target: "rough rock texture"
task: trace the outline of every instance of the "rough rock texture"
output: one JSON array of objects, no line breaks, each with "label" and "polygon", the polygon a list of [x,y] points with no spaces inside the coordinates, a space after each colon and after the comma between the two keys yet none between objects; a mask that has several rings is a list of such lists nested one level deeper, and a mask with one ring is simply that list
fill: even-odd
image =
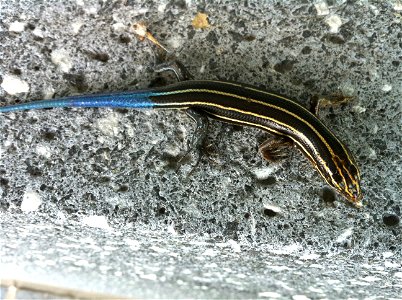
[{"label": "rough rock texture", "polygon": [[[320,118],[354,151],[362,171],[364,208],[359,210],[350,206],[339,196],[334,197],[308,161],[294,149],[285,161],[274,164],[263,161],[257,153],[258,146],[268,135],[256,129],[243,128],[212,121],[204,154],[197,166],[195,156],[177,165],[194,133],[194,125],[184,113],[177,111],[141,111],[101,109],[58,109],[0,114],[1,278],[11,278],[130,297],[275,298],[399,298],[402,293],[402,235],[400,222],[402,202],[401,112],[402,98],[402,6],[400,1],[282,1],[215,1],[211,3],[200,1],[18,1],[0,2],[0,105],[68,95],[137,89],[175,81],[171,78],[153,72],[154,57],[149,45],[136,39],[128,29],[134,22],[145,22],[156,37],[173,50],[196,79],[227,79],[256,85],[292,97],[308,107],[309,99],[319,95],[338,95],[355,96],[350,103],[320,110]],[[198,11],[207,13],[210,25],[207,29],[194,29],[191,22]]]}]

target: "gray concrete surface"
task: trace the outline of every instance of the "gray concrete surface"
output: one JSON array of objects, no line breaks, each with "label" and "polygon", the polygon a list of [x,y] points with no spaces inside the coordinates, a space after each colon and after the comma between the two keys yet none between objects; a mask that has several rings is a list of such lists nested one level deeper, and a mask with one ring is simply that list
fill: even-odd
[{"label": "gray concrete surface", "polygon": [[[1,278],[25,280],[93,292],[140,298],[155,298],[402,299],[401,186],[402,21],[400,1],[326,1],[280,1],[216,1],[212,3],[201,1],[2,1],[0,5],[0,101],[2,105],[23,101],[77,94],[137,89],[174,80],[153,73],[153,55],[147,43],[139,42],[127,29],[129,24],[145,21],[153,33],[176,53],[197,79],[228,79],[256,85],[290,96],[306,105],[314,95],[355,95],[352,103],[322,110],[319,117],[342,138],[356,155],[362,171],[364,209],[350,207],[341,197],[324,196],[326,185],[302,155],[294,149],[287,160],[274,164],[262,161],[256,147],[268,136],[256,129],[241,128],[212,121],[206,151],[198,166],[191,172],[196,158],[190,159],[177,171],[177,163],[194,131],[194,125],[184,113],[176,111],[137,111],[102,109],[57,109],[0,115]],[[209,16],[210,28],[194,29],[190,23],[198,11]]]}]

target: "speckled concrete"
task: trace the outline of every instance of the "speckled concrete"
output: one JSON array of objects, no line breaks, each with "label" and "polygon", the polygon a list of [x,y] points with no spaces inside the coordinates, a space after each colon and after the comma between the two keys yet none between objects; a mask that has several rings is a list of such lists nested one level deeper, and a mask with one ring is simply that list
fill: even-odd
[{"label": "speckled concrete", "polygon": [[[351,208],[340,196],[333,197],[307,160],[294,149],[287,160],[274,164],[263,161],[257,153],[258,145],[268,136],[258,130],[233,126],[212,121],[204,156],[193,171],[196,158],[188,159],[177,171],[177,164],[194,132],[194,125],[184,113],[175,111],[138,111],[99,109],[57,109],[5,114],[0,116],[1,278],[10,278],[137,298],[255,298],[332,299],[343,298],[402,299],[402,236],[400,223],[402,200],[401,114],[402,96],[402,2],[390,1],[333,1],[310,3],[306,1],[246,1],[237,3],[217,1],[212,4],[190,1],[155,2],[151,1],[50,1],[40,4],[35,1],[3,1],[0,5],[0,104],[77,94],[137,89],[173,81],[153,72],[153,55],[147,43],[140,42],[127,29],[129,24],[144,21],[158,38],[177,53],[180,59],[197,79],[228,79],[261,86],[291,97],[306,105],[314,95],[355,95],[352,103],[322,110],[319,117],[341,137],[355,154],[361,167],[364,196],[364,209]],[[210,28],[195,30],[190,23],[199,10],[209,15]]]}]

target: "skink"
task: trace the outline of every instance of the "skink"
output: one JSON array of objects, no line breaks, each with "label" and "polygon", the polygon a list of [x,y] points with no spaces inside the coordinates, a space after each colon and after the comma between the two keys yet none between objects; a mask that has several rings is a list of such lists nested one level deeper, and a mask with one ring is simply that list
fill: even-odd
[{"label": "skink", "polygon": [[157,109],[162,108],[181,109],[192,108],[212,118],[231,123],[259,128],[292,141],[297,147],[310,161],[326,182],[341,194],[350,202],[358,207],[362,206],[362,195],[360,185],[360,172],[352,154],[344,144],[311,112],[293,100],[247,85],[222,81],[198,81],[190,80],[163,87],[145,90],[94,95],[74,96],[51,100],[45,100],[0,107],[0,113],[24,110],[60,107],[100,107],[123,108],[148,108]]}]

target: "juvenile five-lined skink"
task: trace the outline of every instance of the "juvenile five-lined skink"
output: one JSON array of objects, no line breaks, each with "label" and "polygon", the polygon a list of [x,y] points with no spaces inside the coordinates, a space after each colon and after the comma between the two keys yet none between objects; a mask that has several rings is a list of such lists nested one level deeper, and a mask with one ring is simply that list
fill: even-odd
[{"label": "juvenile five-lined skink", "polygon": [[310,161],[326,182],[357,207],[361,207],[362,194],[360,187],[360,172],[351,152],[314,114],[293,100],[250,86],[242,84],[222,81],[198,81],[190,80],[163,87],[145,90],[93,95],[75,96],[51,100],[45,100],[0,107],[0,113],[24,110],[60,107],[101,107],[124,108],[150,108],[154,109],[165,108],[183,109],[192,108],[212,118],[226,122],[255,127],[265,130],[273,134],[292,141],[297,147]]}]

